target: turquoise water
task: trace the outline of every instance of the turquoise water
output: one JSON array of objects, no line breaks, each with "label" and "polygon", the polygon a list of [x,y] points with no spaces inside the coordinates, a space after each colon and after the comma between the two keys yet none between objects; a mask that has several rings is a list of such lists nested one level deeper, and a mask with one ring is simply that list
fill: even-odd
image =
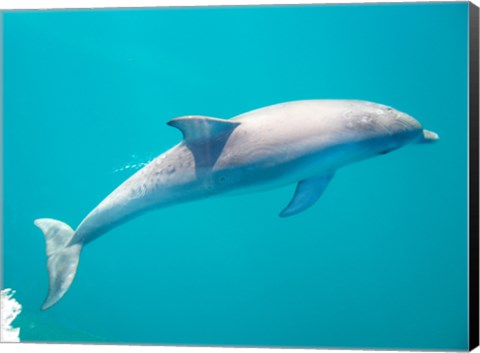
[{"label": "turquoise water", "polygon": [[[467,3],[440,4],[116,10],[92,11],[32,11],[3,13],[4,53],[4,286],[16,289],[24,310],[17,320],[23,341],[139,343],[155,344],[443,349],[467,350]],[[284,101],[328,98],[362,99],[390,105],[409,114],[442,137],[438,144],[415,145],[341,169],[316,205],[295,217],[282,219],[277,216],[291,198],[295,185],[268,192],[205,200],[152,212],[117,228],[92,243],[83,251],[76,279],[64,299],[44,313],[39,310],[48,290],[44,238],[32,221],[43,216],[58,219],[76,227],[86,214],[135,170],[126,167],[145,162],[179,142],[180,132],[164,124],[173,117],[196,114],[227,118],[249,110]]]}]

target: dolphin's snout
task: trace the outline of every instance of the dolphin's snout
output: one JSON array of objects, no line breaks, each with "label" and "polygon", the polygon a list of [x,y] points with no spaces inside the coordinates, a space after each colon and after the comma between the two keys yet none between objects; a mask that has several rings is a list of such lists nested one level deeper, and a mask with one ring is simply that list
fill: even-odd
[{"label": "dolphin's snout", "polygon": [[432,131],[426,130],[424,129],[420,135],[417,142],[420,143],[434,143],[438,141],[439,139],[439,135],[436,133]]}]

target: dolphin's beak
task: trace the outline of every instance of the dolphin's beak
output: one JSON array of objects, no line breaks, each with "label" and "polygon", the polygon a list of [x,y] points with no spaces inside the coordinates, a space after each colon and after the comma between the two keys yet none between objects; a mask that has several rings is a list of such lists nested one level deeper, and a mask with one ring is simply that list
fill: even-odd
[{"label": "dolphin's beak", "polygon": [[438,141],[439,140],[439,136],[437,133],[427,130],[424,129],[417,142],[420,143],[433,143]]}]

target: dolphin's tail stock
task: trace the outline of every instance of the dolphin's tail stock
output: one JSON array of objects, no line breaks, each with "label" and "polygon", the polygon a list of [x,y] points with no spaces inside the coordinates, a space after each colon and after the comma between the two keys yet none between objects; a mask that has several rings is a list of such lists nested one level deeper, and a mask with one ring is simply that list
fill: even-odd
[{"label": "dolphin's tail stock", "polygon": [[48,295],[41,308],[44,310],[48,309],[60,300],[68,290],[76,274],[80,253],[82,248],[82,244],[68,245],[75,232],[71,227],[64,223],[53,219],[44,218],[35,220],[34,223],[44,234],[46,240],[47,266],[49,274],[49,284]]}]

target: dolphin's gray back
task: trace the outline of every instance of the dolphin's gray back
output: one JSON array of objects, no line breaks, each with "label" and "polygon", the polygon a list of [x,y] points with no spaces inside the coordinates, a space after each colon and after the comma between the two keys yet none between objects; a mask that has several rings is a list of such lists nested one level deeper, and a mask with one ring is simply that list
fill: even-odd
[{"label": "dolphin's gray back", "polygon": [[297,161],[329,149],[354,143],[360,140],[365,139],[377,131],[384,132],[383,128],[372,119],[364,123],[365,127],[363,130],[370,129],[367,133],[361,131],[361,126],[357,121],[362,115],[358,112],[372,110],[372,106],[360,101],[336,100],[305,100],[279,104],[256,110],[235,117],[230,120],[241,122],[240,126],[233,132],[225,146],[223,153],[217,162],[217,167],[238,166],[243,163],[252,166],[269,166]]}]

